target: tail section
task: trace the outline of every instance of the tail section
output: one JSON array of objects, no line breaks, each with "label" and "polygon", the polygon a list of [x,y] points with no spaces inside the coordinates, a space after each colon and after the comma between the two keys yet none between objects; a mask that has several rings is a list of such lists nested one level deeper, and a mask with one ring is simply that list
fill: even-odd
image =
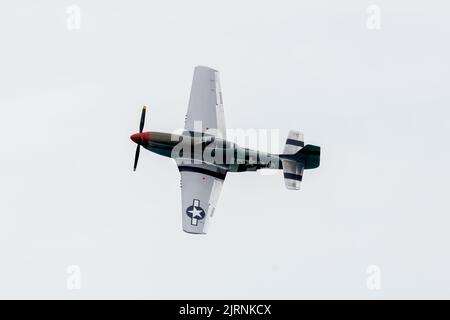
[{"label": "tail section", "polygon": [[320,163],[320,146],[308,145],[304,146],[303,135],[299,131],[290,130],[284,149],[284,153],[279,156],[282,162],[285,184],[288,189],[299,190],[301,183],[304,169],[313,169],[319,167]]}]

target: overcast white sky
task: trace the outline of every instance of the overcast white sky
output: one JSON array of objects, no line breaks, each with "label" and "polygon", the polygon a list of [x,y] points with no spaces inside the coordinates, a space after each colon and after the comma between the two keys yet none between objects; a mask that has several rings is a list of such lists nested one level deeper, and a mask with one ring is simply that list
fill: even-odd
[{"label": "overcast white sky", "polygon": [[[363,298],[450,298],[449,251],[450,206],[448,200],[449,162],[450,44],[449,1],[362,0],[326,1],[127,1],[120,4],[109,1],[25,1],[3,2],[0,15],[0,297],[45,298]],[[194,66],[201,64],[220,70],[226,121],[228,128],[280,129],[280,146],[291,128],[304,131],[306,142],[322,146],[321,168],[306,172],[301,191],[290,191],[285,188],[281,172],[268,177],[255,173],[231,174],[227,177],[208,236],[194,236],[182,232],[179,175],[172,160],[142,151],[137,174],[131,171],[135,147],[128,137],[137,130],[141,105],[150,105],[145,129],[170,132],[183,126]],[[70,291],[66,285],[68,265],[80,266],[82,288]],[[381,10],[381,30],[367,29],[367,6],[376,4]],[[81,10],[80,30],[68,30],[66,7],[76,4]],[[380,270],[381,289],[369,290],[367,268],[373,264]]]}]

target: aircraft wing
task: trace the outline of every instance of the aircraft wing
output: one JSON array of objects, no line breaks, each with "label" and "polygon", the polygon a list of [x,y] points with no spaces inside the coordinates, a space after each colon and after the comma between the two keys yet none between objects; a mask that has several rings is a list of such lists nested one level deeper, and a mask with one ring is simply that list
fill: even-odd
[{"label": "aircraft wing", "polygon": [[226,129],[225,125],[223,103],[219,75],[219,71],[203,66],[197,66],[194,71],[194,75],[191,90],[188,109],[185,124],[185,131],[192,132],[207,132],[225,139]]},{"label": "aircraft wing", "polygon": [[206,234],[209,222],[213,215],[227,171],[209,165],[203,164],[179,164],[178,166],[181,176],[182,208],[182,225],[185,232],[197,234]]}]

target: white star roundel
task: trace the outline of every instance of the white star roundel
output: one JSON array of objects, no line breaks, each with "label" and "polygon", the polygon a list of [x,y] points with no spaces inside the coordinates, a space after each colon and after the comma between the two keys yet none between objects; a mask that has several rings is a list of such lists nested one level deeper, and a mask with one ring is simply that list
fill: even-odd
[{"label": "white star roundel", "polygon": [[191,225],[195,225],[194,226],[198,225],[198,220],[203,220],[206,214],[204,210],[200,207],[200,200],[196,199],[193,199],[193,204],[186,209],[186,213],[191,219]]}]

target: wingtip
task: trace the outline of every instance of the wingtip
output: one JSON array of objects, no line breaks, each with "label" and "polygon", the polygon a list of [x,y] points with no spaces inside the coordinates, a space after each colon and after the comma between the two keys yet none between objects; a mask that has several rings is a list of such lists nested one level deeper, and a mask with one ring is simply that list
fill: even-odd
[{"label": "wingtip", "polygon": [[189,231],[185,229],[183,229],[184,232],[188,234],[199,235],[205,235],[208,233],[204,232],[199,232]]},{"label": "wingtip", "polygon": [[211,67],[206,66],[202,65],[198,65],[193,69],[196,70],[202,70],[200,69],[206,70],[210,70],[214,72],[218,72],[218,70]]}]

